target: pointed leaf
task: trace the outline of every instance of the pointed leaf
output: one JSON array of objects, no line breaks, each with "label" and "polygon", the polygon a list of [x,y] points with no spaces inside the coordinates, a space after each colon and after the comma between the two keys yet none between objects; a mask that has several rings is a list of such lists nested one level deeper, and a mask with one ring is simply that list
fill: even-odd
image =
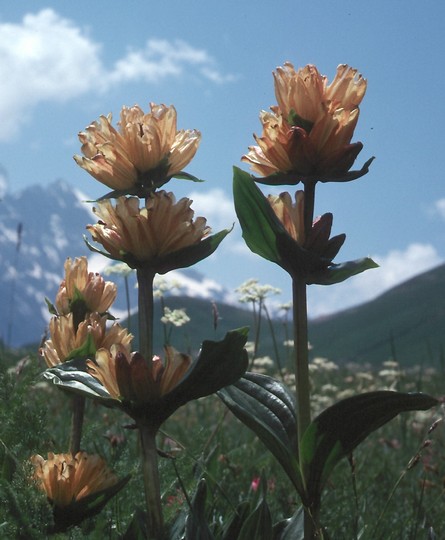
[{"label": "pointed leaf", "polygon": [[323,273],[330,262],[316,252],[301,247],[287,232],[266,198],[248,173],[234,167],[233,191],[236,211],[243,233],[243,237],[248,247],[255,253],[272,262],[276,263],[293,276],[297,275],[305,277],[309,283],[313,274],[318,275]]},{"label": "pointed leaf", "polygon": [[172,391],[161,398],[159,408],[159,419],[163,421],[179,407],[192,400],[210,395],[240,379],[247,369],[248,361],[247,353],[244,348],[248,337],[248,328],[241,328],[227,333],[222,341],[203,341],[201,350],[197,359],[188,371],[183,379]]},{"label": "pointed leaf", "polygon": [[124,535],[122,540],[145,540],[149,537],[149,533],[147,523],[147,516],[145,512],[140,508],[136,508],[131,521]]},{"label": "pointed leaf", "polygon": [[18,463],[15,457],[3,442],[0,439],[0,479],[6,480],[7,482],[11,482],[13,478],[15,472],[18,466]]},{"label": "pointed leaf", "polygon": [[69,360],[82,357],[90,357],[95,355],[97,349],[95,344],[94,339],[91,333],[88,333],[85,342],[79,347],[70,352],[69,356],[65,360]]},{"label": "pointed leaf", "polygon": [[233,189],[235,208],[243,233],[243,237],[248,247],[255,253],[270,261],[280,264],[281,259],[278,251],[276,239],[278,234],[285,232],[283,227],[275,215],[270,205],[249,174],[234,166]]},{"label": "pointed leaf", "polygon": [[[195,264],[208,257],[214,252],[225,237],[232,231],[233,227],[230,229],[226,229],[212,235],[195,244],[183,248],[156,259],[149,260],[149,265],[156,273],[163,274],[175,269],[188,267]],[[132,269],[148,265],[139,261],[130,253],[122,253],[120,257],[114,257],[91,244],[84,234],[84,241],[90,251],[101,254],[111,260],[122,261],[128,265]]]},{"label": "pointed leaf", "polygon": [[269,507],[266,500],[265,496],[263,495],[254,511],[248,516],[243,525],[236,540],[273,540],[273,532],[272,519]]},{"label": "pointed leaf", "polygon": [[235,512],[231,518],[226,522],[222,535],[221,540],[231,540],[238,539],[239,534],[242,527],[247,518],[251,513],[251,507],[249,501],[245,500],[240,503],[237,507]]},{"label": "pointed leaf", "polygon": [[[311,182],[315,183],[319,181],[324,183],[329,182],[348,182],[359,178],[365,175],[369,172],[369,168],[372,162],[376,158],[372,157],[368,160],[367,160],[360,170],[354,170],[330,175],[325,177],[313,176],[306,176],[293,172],[287,173],[279,172],[263,177],[256,177],[252,175],[249,175],[251,179],[258,183],[275,186],[280,185],[295,185],[301,182],[307,183]],[[350,146],[355,146],[355,152],[358,153],[362,147],[361,143],[355,143]]]},{"label": "pointed leaf", "polygon": [[318,274],[312,274],[306,284],[332,285],[333,284],[339,283],[353,276],[363,272],[369,269],[377,268],[380,266],[370,258],[366,257],[361,259],[338,264],[333,264]]},{"label": "pointed leaf", "polygon": [[49,299],[46,296],[45,298],[45,302],[47,306],[48,310],[51,315],[53,315],[57,316],[58,314],[57,310],[53,303],[51,303]]},{"label": "pointed leaf", "polygon": [[330,407],[323,412],[309,425],[302,438],[300,451],[301,459],[301,468],[304,478],[308,500],[304,501],[309,506],[318,504],[322,490],[329,475],[334,467],[343,457],[347,456],[371,433],[402,412],[416,410],[426,410],[438,404],[436,399],[424,394],[409,394],[390,391],[376,391],[355,396],[341,401]]},{"label": "pointed leaf", "polygon": [[77,358],[48,369],[43,374],[44,378],[51,381],[59,387],[88,397],[98,399],[110,405],[113,401],[120,402],[111,397],[102,384],[94,377],[87,372],[84,358]]},{"label": "pointed leaf", "polygon": [[208,526],[205,511],[205,505],[207,489],[205,480],[201,479],[199,483],[191,505],[190,512],[186,521],[185,536],[185,540],[193,540],[197,539],[204,540],[213,540],[214,538]]},{"label": "pointed leaf", "polygon": [[290,518],[278,523],[274,526],[274,540],[304,540],[304,511],[301,505],[294,515]]},{"label": "pointed leaf", "polygon": [[302,487],[301,478],[297,462],[297,437],[295,407],[293,396],[285,385],[269,376],[251,373],[246,373],[246,375],[236,383],[219,391],[218,395],[233,414],[254,432],[279,462],[298,491],[302,493]]},{"label": "pointed leaf", "polygon": [[194,182],[201,183],[205,182],[204,180],[200,179],[195,176],[188,173],[184,171],[180,171],[180,172],[174,174],[173,176],[169,177],[169,179],[174,178],[179,179],[183,179],[188,180]]},{"label": "pointed leaf", "polygon": [[225,237],[233,230],[233,225],[231,229],[225,229],[208,237],[197,243],[168,254],[152,264],[153,268],[160,274],[164,274],[172,270],[180,268],[185,268],[193,265],[208,257],[214,252]]}]

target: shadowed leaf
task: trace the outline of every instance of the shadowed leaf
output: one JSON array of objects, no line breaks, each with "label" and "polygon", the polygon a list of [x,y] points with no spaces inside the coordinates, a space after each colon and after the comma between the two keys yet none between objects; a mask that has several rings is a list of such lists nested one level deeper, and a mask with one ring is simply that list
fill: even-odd
[{"label": "shadowed leaf", "polygon": [[376,391],[355,396],[343,400],[328,408],[311,423],[304,434],[301,443],[301,468],[305,483],[308,500],[304,501],[308,506],[318,505],[323,488],[329,475],[335,466],[342,458],[347,456],[371,433],[404,411],[423,410],[429,409],[438,403],[436,399],[424,394],[411,394],[388,391]]},{"label": "shadowed leaf", "polygon": [[254,432],[279,462],[298,491],[302,494],[302,485],[297,460],[297,434],[294,399],[287,387],[278,381],[269,376],[251,373],[248,373],[236,383],[219,391],[218,395],[233,414]]}]

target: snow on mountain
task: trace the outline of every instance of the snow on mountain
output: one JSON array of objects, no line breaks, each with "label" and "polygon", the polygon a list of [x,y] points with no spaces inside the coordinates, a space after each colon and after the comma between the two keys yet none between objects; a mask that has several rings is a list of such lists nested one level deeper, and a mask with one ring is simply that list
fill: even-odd
[{"label": "snow on mountain", "polygon": [[[95,221],[91,211],[91,205],[86,202],[89,198],[60,180],[45,186],[35,185],[13,194],[6,192],[0,203],[0,339],[7,345],[16,347],[32,343],[38,343],[45,331],[49,317],[44,297],[53,302],[64,271],[64,262],[67,257],[89,256],[89,270],[101,272],[110,264],[110,260],[90,252],[83,241],[86,225]],[[191,268],[169,273],[165,278],[169,282],[178,282],[181,286],[166,293],[203,298],[212,301],[231,303],[235,301],[229,291],[216,282],[205,277]],[[116,281],[119,291],[117,300],[112,310],[115,316],[124,317],[126,312],[124,288],[124,277],[110,274],[106,279]],[[134,274],[129,277],[130,284],[131,306],[137,306],[137,294]]]}]

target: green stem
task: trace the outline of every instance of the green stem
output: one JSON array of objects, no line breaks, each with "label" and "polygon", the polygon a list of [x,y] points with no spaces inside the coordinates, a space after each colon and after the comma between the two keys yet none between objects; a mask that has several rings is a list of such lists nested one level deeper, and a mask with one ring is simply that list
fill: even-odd
[{"label": "green stem", "polygon": [[279,353],[278,345],[275,332],[274,326],[272,321],[268,310],[266,304],[263,305],[268,324],[273,343],[274,352],[277,365],[280,376],[282,381],[284,381],[284,374]]},{"label": "green stem", "polygon": [[[297,402],[298,444],[299,460],[301,464],[301,441],[304,434],[311,421],[310,400],[310,388],[308,360],[308,328],[307,305],[307,288],[304,276],[293,275],[293,312],[296,386]],[[304,184],[304,229],[306,238],[312,228],[315,202],[315,190],[316,182],[311,181]],[[312,540],[317,534],[318,508],[305,508],[304,521],[304,540]]]},{"label": "green stem", "polygon": [[85,407],[85,397],[78,395],[72,396],[72,418],[71,422],[70,445],[70,451],[73,456],[79,452],[81,440]]},{"label": "green stem", "polygon": [[141,453],[142,469],[145,493],[147,518],[148,522],[149,540],[162,540],[165,538],[163,517],[161,499],[160,482],[158,464],[158,457],[156,445],[156,429],[146,424],[141,424],[139,427],[141,446]]},{"label": "green stem", "polygon": [[295,365],[296,391],[297,406],[296,411],[298,426],[298,441],[300,442],[305,431],[311,421],[310,408],[310,388],[308,362],[308,332],[307,313],[306,284],[304,280],[298,276],[294,276],[293,281],[293,313],[294,335]]},{"label": "green stem", "polygon": [[304,218],[305,234],[306,236],[311,229],[313,224],[314,209],[315,203],[315,189],[316,183],[312,181],[304,184]]},{"label": "green stem", "polygon": [[[157,429],[146,422],[141,420],[138,424],[140,434],[142,469],[145,493],[149,540],[161,540],[165,539],[161,498],[157,448],[156,447],[156,437]],[[153,313],[154,309],[153,284],[155,273],[151,268],[137,268],[138,290],[138,319],[139,341],[139,351],[145,359],[149,370],[152,370],[153,344]]]},{"label": "green stem", "polygon": [[131,308],[130,301],[129,284],[128,275],[124,275],[125,293],[126,298],[127,314],[127,325],[129,333],[131,330],[131,326],[130,328],[131,322]]},{"label": "green stem", "polygon": [[153,308],[154,304],[153,295],[153,282],[155,274],[152,269],[148,268],[137,268],[138,292],[138,319],[139,341],[139,351],[145,359],[150,370],[151,370],[153,353]]}]

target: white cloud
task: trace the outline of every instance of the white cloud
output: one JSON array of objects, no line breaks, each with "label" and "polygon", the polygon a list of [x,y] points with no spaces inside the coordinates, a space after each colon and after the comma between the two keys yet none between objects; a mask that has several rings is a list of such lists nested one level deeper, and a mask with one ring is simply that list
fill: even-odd
[{"label": "white cloud", "polygon": [[215,83],[231,81],[231,76],[220,73],[212,57],[205,51],[180,40],[173,41],[150,39],[143,50],[132,50],[116,61],[110,70],[104,65],[102,57],[102,45],[93,41],[89,35],[72,21],[64,18],[51,9],[44,9],[35,14],[26,14],[20,24],[0,23],[0,77],[2,81],[0,88],[0,139],[7,139],[17,132],[37,104],[44,101],[67,101],[91,91],[103,91],[114,85],[126,82],[145,80],[150,83],[161,81],[167,77],[177,77],[191,72]]},{"label": "white cloud", "polygon": [[436,249],[430,244],[412,243],[404,250],[393,250],[383,256],[378,255],[371,257],[381,266],[376,269],[369,270],[340,284],[327,287],[309,287],[309,312],[312,317],[333,313],[373,299],[389,289],[409,279],[438,265],[443,262]]},{"label": "white cloud", "polygon": [[193,200],[192,207],[196,216],[206,216],[207,222],[214,232],[224,229],[231,228],[236,221],[236,216],[233,202],[222,189],[216,188],[206,192],[204,191],[191,192],[188,197]]},{"label": "white cloud", "polygon": [[435,201],[433,209],[434,214],[438,214],[444,221],[445,219],[445,198],[442,198]]},{"label": "white cloud", "polygon": [[[111,83],[136,80],[144,80],[148,82],[156,82],[168,76],[180,76],[188,66],[199,66],[201,74],[211,80],[215,79],[210,68],[214,62],[205,50],[196,49],[182,40],[177,40],[170,42],[166,40],[149,39],[144,50],[130,50],[126,56],[116,62],[114,69],[109,74],[107,80]],[[216,71],[219,77],[223,76]]]},{"label": "white cloud", "polygon": [[0,198],[4,197],[7,191],[8,187],[8,178],[6,170],[2,167],[0,165]]}]

